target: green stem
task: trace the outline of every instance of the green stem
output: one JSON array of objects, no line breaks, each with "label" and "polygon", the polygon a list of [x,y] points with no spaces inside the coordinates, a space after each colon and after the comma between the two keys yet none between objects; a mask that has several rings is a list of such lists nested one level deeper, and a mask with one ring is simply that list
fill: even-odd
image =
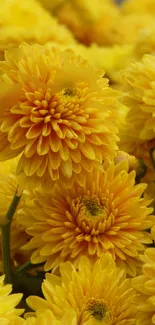
[{"label": "green stem", "polygon": [[33,270],[34,268],[37,269],[35,268],[40,267],[44,265],[44,261],[43,263],[35,264],[33,264],[29,261],[25,263],[18,268],[16,269],[15,274],[16,275],[24,273],[30,270]]},{"label": "green stem", "polygon": [[2,226],[2,256],[3,268],[3,272],[5,275],[5,283],[11,283],[12,281],[11,261],[10,254],[10,231],[12,220],[13,217],[17,207],[20,200],[21,196],[17,196],[17,193],[15,193],[15,194],[8,210],[6,214],[5,218],[7,222],[6,224]]},{"label": "green stem", "polygon": [[31,266],[31,262],[29,261],[25,263],[16,269],[14,273],[16,274],[14,275],[19,275],[17,274],[23,273],[28,270],[29,270],[30,266]]}]

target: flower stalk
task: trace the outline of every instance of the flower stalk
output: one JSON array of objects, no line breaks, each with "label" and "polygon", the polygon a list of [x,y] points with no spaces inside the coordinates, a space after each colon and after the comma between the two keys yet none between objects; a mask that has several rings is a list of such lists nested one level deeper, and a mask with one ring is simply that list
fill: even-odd
[{"label": "flower stalk", "polygon": [[44,261],[43,263],[33,264],[29,261],[25,263],[19,267],[15,270],[14,274],[17,275],[24,273],[30,270],[33,270],[35,268],[36,270],[36,268],[44,265]]},{"label": "flower stalk", "polygon": [[2,227],[1,232],[2,230],[2,256],[3,268],[3,272],[5,275],[5,283],[11,283],[12,281],[12,272],[10,254],[10,232],[12,220],[15,212],[20,200],[21,196],[17,195],[17,191],[15,194],[8,210],[5,217],[6,222]]}]

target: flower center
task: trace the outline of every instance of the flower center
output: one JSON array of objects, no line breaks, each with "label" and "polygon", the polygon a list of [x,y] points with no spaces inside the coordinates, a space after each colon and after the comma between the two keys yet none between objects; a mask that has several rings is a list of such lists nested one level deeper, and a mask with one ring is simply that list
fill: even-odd
[{"label": "flower center", "polygon": [[94,194],[90,196],[86,194],[87,195],[77,197],[77,198],[72,200],[70,210],[66,211],[67,214],[72,216],[74,218],[76,226],[76,231],[79,237],[76,239],[79,241],[85,240],[87,241],[91,241],[91,237],[90,236],[94,237],[94,243],[97,243],[99,239],[100,240],[97,236],[100,234],[104,234],[105,231],[111,227],[111,218],[112,216],[109,210],[108,202],[102,198],[102,196]]},{"label": "flower center", "polygon": [[82,202],[86,209],[86,214],[90,216],[95,216],[100,215],[101,212],[103,212],[103,208],[104,208],[100,203],[100,201],[98,197],[96,196],[89,197],[85,196],[84,197]]},{"label": "flower center", "polygon": [[103,320],[107,321],[109,318],[109,313],[106,305],[104,301],[102,300],[104,299],[100,299],[90,298],[87,303],[87,308],[86,308],[94,319],[98,321],[103,321]]},{"label": "flower center", "polygon": [[63,95],[65,96],[74,97],[76,92],[74,91],[76,90],[70,87],[67,88],[64,88],[63,91]]},{"label": "flower center", "polygon": [[[74,133],[75,137],[76,130],[81,130],[80,124],[84,125],[87,121],[89,115],[85,113],[83,109],[79,108],[86,99],[84,94],[84,90],[79,89],[70,87],[65,87],[59,93],[53,94],[51,88],[45,89],[40,88],[33,92],[26,92],[22,98],[21,97],[20,110],[28,116],[29,114],[30,121],[35,124],[43,123],[45,124],[49,123],[54,131],[61,133],[59,129],[61,125],[64,131],[67,132],[65,127],[69,127],[74,128]],[[50,129],[49,132],[50,135]]]}]

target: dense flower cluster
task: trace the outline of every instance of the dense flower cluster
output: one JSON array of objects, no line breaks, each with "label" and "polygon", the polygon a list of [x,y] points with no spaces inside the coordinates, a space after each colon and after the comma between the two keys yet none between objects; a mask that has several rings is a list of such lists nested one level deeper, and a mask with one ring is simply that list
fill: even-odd
[{"label": "dense flower cluster", "polygon": [[0,325],[155,325],[155,22],[155,0],[0,0]]}]

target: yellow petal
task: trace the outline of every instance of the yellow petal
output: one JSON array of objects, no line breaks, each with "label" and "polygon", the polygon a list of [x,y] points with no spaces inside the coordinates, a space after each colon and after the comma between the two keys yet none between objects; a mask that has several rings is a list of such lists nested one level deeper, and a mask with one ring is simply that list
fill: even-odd
[{"label": "yellow petal", "polygon": [[66,161],[62,162],[61,167],[60,166],[63,175],[68,178],[71,178],[72,174],[72,162],[70,158]]}]

